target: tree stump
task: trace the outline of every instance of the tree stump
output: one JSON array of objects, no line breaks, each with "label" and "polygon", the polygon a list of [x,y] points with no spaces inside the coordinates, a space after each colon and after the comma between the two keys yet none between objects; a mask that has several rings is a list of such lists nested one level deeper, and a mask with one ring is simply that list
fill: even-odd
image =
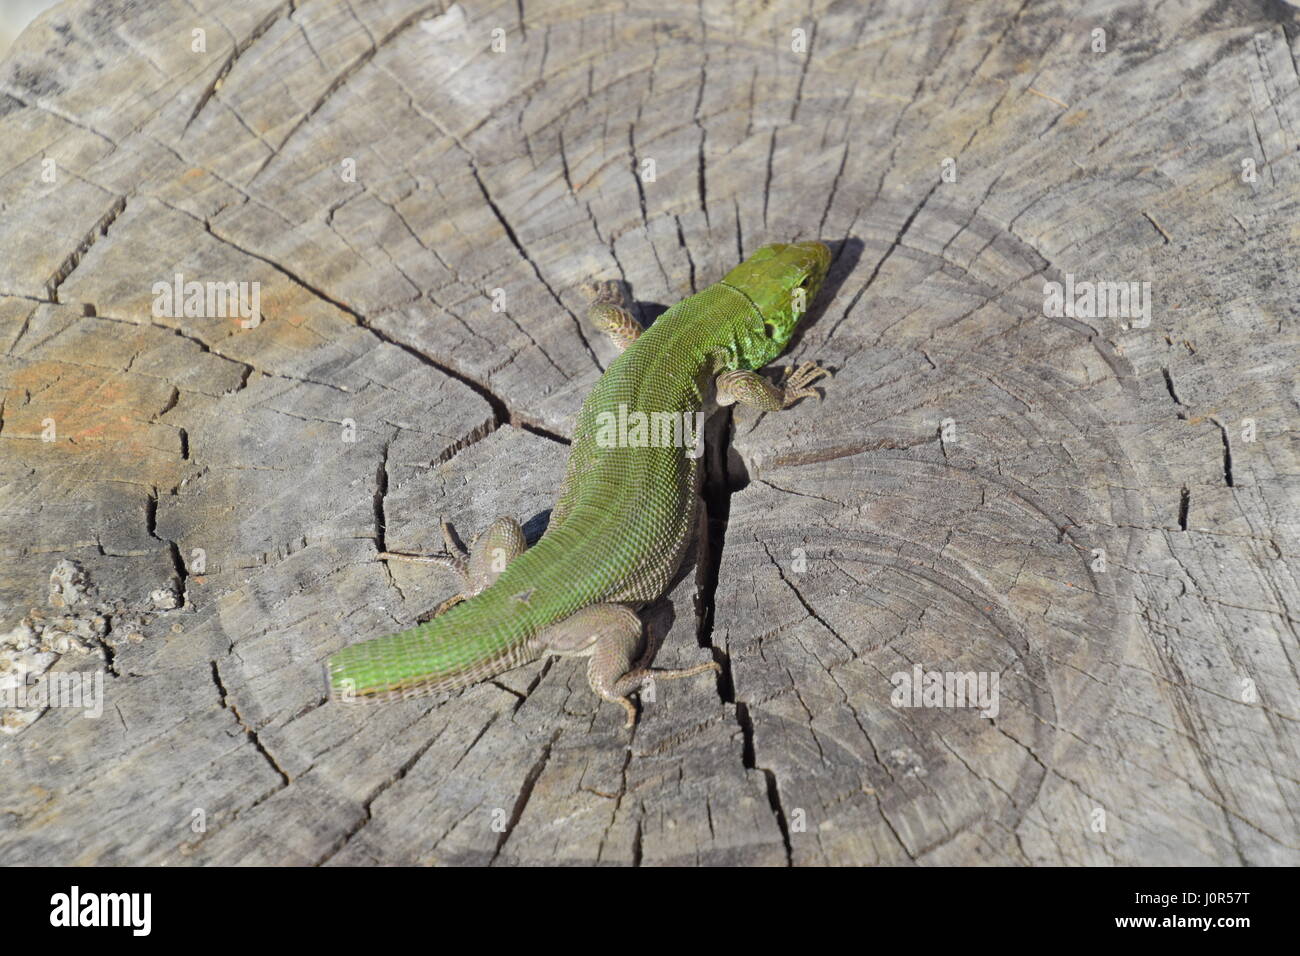
[{"label": "tree stump", "polygon": [[[68,0],[29,26],[0,66],[0,461],[3,475],[0,681],[101,674],[102,716],[71,706],[9,706],[0,743],[0,863],[1297,864],[1297,753],[1297,238],[1300,27],[1285,4],[909,3],[794,5],[706,0],[687,17],[661,7],[310,0],[131,4]],[[579,404],[615,351],[580,321],[586,278],[628,281],[647,321],[768,241],[828,240],[836,265],[788,358],[834,367],[822,404],[715,418],[698,559],[651,617],[663,667],[718,660],[721,677],[660,685],[633,732],[587,690],[582,661],[540,662],[444,697],[370,706],[324,701],[323,660],[336,649],[423,620],[455,586],[442,570],[376,559],[377,551],[437,552],[443,516],[468,537],[505,513],[543,529]],[[998,691],[993,707],[951,697],[964,674]]]}]

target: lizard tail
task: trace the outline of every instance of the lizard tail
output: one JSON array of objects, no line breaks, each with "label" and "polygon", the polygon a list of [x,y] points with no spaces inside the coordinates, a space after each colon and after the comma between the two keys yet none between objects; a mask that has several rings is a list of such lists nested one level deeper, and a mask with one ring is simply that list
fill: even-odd
[{"label": "lizard tail", "polygon": [[325,667],[330,698],[348,701],[356,699],[387,700],[414,698],[457,688],[482,680],[522,663],[532,627],[523,615],[497,615],[491,602],[483,602],[486,593],[457,605],[431,621],[400,632],[346,647],[330,656]]}]

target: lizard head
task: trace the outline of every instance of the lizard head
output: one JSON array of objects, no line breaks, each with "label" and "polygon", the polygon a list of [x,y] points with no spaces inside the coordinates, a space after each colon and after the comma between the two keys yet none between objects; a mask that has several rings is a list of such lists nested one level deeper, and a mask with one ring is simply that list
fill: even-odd
[{"label": "lizard head", "polygon": [[784,351],[800,319],[807,313],[831,263],[831,253],[826,245],[816,240],[785,244],[772,244],[761,247],[749,258],[729,272],[722,281],[746,295],[758,309],[763,319],[763,333],[743,344],[743,358],[749,368],[759,368]]}]

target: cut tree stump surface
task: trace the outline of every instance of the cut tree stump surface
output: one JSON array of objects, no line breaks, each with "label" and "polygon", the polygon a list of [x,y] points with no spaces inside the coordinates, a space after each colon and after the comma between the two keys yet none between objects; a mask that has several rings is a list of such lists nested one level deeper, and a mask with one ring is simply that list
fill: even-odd
[{"label": "cut tree stump surface", "polygon": [[[73,0],[30,25],[0,67],[0,687],[50,674],[104,674],[101,718],[67,707],[9,707],[0,739],[0,863],[1300,864],[1296,382],[1300,195],[1300,25],[1284,3],[887,2],[867,5],[704,2],[697,9],[564,3],[106,2]],[[615,351],[581,320],[585,278],[627,280],[646,317],[713,281],[764,242],[817,238],[834,244],[836,264],[787,361],[818,360],[836,370],[821,404],[717,418],[698,560],[650,616],[663,667],[718,660],[721,676],[660,685],[633,732],[587,689],[583,661],[537,662],[449,696],[373,706],[324,701],[323,661],[334,650],[423,620],[456,585],[436,566],[377,561],[377,551],[437,552],[443,516],[468,538],[505,513],[542,532],[579,404]],[[915,669],[998,678],[996,715],[969,706],[895,707],[895,676]],[[1045,282],[1149,282],[1150,316],[1047,315]],[[178,273],[184,282],[258,283],[262,321],[154,308]]]}]

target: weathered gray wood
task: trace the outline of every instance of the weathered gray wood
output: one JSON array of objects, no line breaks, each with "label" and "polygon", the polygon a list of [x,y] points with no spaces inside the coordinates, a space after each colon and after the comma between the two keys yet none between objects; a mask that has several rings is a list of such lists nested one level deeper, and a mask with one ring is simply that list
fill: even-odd
[{"label": "weathered gray wood", "polygon": [[[76,0],[30,26],[0,66],[0,670],[105,674],[102,719],[65,708],[8,713],[0,745],[0,861],[100,863],[1300,863],[1298,772],[1296,338],[1300,27],[1274,3],[1092,4],[705,4],[685,17],[657,6],[593,10],[569,3],[185,2],[124,6]],[[837,368],[823,404],[719,420],[702,556],[652,617],[666,667],[718,659],[722,679],[661,684],[633,734],[587,691],[581,662],[536,663],[449,697],[368,707],[323,703],[322,660],[335,649],[427,616],[454,585],[440,570],[375,561],[376,550],[436,551],[444,515],[468,538],[501,513],[543,529],[578,403],[614,352],[580,323],[582,279],[624,278],[643,304],[675,302],[764,242],[815,237],[841,243],[827,293],[791,354]],[[1151,283],[1152,322],[1045,316],[1043,284],[1065,278]],[[264,320],[154,316],[154,285],[179,273],[196,281],[259,282]],[[913,668],[999,675],[999,712],[893,706],[890,676]]]}]

